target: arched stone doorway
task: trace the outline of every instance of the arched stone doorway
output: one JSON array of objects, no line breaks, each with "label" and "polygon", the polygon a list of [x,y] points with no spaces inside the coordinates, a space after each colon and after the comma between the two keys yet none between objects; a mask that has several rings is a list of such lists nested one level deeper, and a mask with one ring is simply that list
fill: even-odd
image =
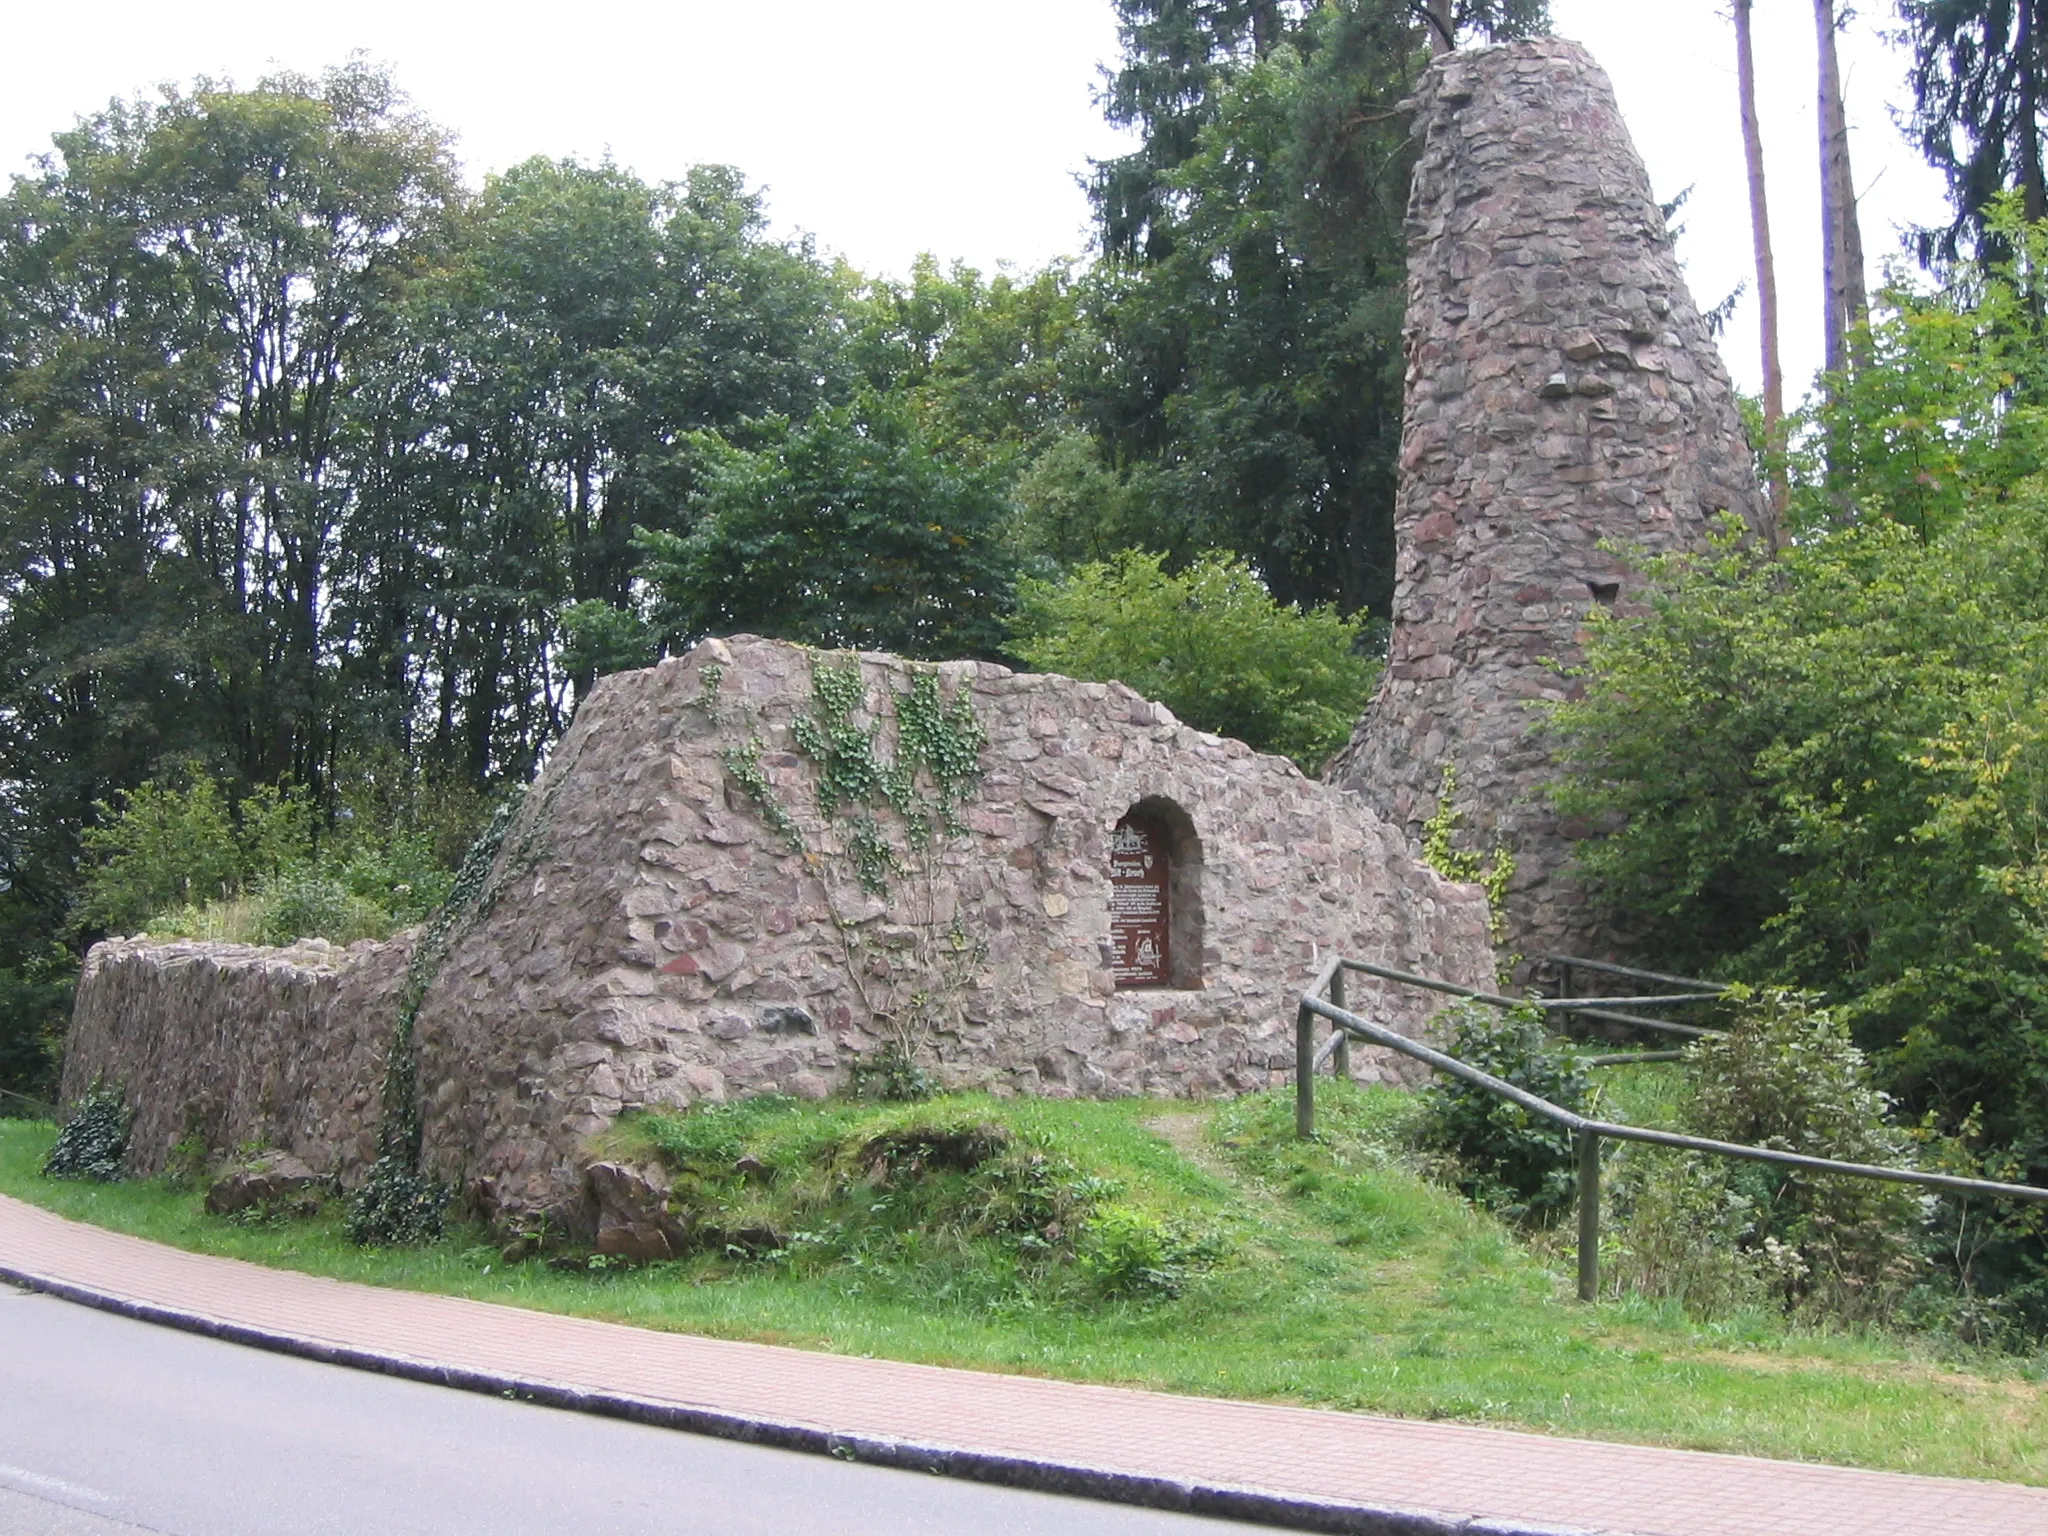
[{"label": "arched stone doorway", "polygon": [[1204,937],[1201,842],[1185,809],[1165,797],[1147,797],[1137,802],[1117,823],[1110,836],[1112,970],[1118,989],[1197,989],[1202,986]]}]

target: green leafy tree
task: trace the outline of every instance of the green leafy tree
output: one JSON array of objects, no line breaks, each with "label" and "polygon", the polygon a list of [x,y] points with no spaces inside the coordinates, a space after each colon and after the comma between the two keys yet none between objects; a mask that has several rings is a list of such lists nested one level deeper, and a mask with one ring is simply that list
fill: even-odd
[{"label": "green leafy tree", "polygon": [[684,531],[703,456],[694,433],[734,430],[743,419],[777,411],[801,418],[842,386],[839,282],[805,246],[768,238],[759,198],[730,167],[696,167],[681,184],[653,186],[614,166],[534,159],[492,179],[476,203],[448,269],[415,291],[372,421],[391,430],[377,493],[364,499],[342,604],[365,700],[396,699],[390,735],[403,748],[424,727],[428,756],[478,785],[525,779],[567,716],[570,689],[588,687],[597,658],[558,627],[564,617],[631,605],[636,525]]},{"label": "green leafy tree", "polygon": [[62,945],[53,945],[38,956],[26,957],[22,963],[0,968],[0,1116],[26,1107],[21,1101],[5,1098],[8,1093],[47,1103],[55,1098],[62,1040],[70,1015],[75,991],[76,961]]},{"label": "green leafy tree", "polygon": [[1110,561],[1086,564],[1059,580],[1026,579],[1012,649],[1035,667],[1090,680],[1116,680],[1165,703],[1188,723],[1291,758],[1311,775],[1347,740],[1377,675],[1378,664],[1360,651],[1365,621],[1341,617],[1332,606],[1307,610],[1279,603],[1243,560],[1214,551],[1176,575],[1159,555],[1130,550]]},{"label": "green leafy tree", "polygon": [[881,280],[860,284],[848,303],[846,363],[869,389],[899,399],[916,418],[927,441],[947,455],[973,465],[1026,460],[1068,425],[1073,374],[1090,366],[1093,345],[1075,278],[1064,261],[1024,275],[1001,270],[991,278],[960,262],[944,270],[927,254],[915,260],[908,283]]},{"label": "green leafy tree", "polygon": [[[1647,613],[1596,615],[1580,697],[1557,712],[1568,771],[1554,792],[1561,808],[1605,830],[1580,846],[1579,869],[1628,932],[1676,968],[1825,993],[1871,1055],[1881,1085],[1940,1133],[1968,1137],[1964,1164],[2029,1182],[2048,1174],[2048,877],[2042,854],[2048,804],[2048,466],[2036,393],[2046,360],[2035,298],[2044,240],[2008,199],[1989,215],[2008,255],[1990,267],[1959,263],[1941,294],[1889,293],[1870,332],[1869,360],[1805,417],[1805,449],[1792,457],[1796,538],[1778,558],[1746,545],[1732,525],[1706,556],[1655,565],[1659,594]],[[2041,1327],[2048,1324],[2048,1247],[2037,1219],[2006,1212],[1990,1220],[1944,1216],[1951,1266]]]},{"label": "green leafy tree", "polygon": [[2008,502],[1977,509],[1925,543],[1911,529],[1878,521],[1804,539],[1772,562],[1727,541],[1711,559],[1658,571],[1667,591],[1647,616],[1598,619],[1589,648],[1584,697],[1558,713],[1570,770],[1556,793],[1562,807],[1616,829],[1583,845],[1579,866],[1596,892],[1673,967],[1809,987],[1837,1000],[1897,1094],[1954,1128],[1980,1105],[1990,1140],[2048,1169],[2048,973],[2034,883],[2043,828],[2035,795],[2048,770],[2036,740],[2044,713],[2048,498],[2033,486]]},{"label": "green leafy tree", "polygon": [[2041,276],[2048,258],[2048,229],[2023,223],[2016,203],[2007,197],[1987,214],[2006,254],[1991,264],[1957,263],[1943,288],[1927,294],[1900,280],[1889,284],[1857,345],[1864,364],[1829,378],[1830,388],[1795,416],[1789,462],[1793,530],[1822,528],[1847,518],[1891,519],[1931,538],[1975,506],[2001,498],[2048,465],[2048,331],[2044,333]]},{"label": "green leafy tree", "polygon": [[1003,478],[997,471],[960,466],[935,452],[901,402],[866,392],[850,406],[822,410],[801,425],[773,417],[758,425],[759,446],[739,448],[702,438],[706,485],[693,504],[697,524],[687,536],[643,528],[641,575],[657,598],[656,622],[670,640],[687,644],[706,634],[749,631],[820,646],[882,649],[928,660],[999,653],[1015,582],[1015,558],[1003,535]]},{"label": "green leafy tree", "polygon": [[659,632],[636,610],[595,599],[567,606],[559,618],[563,641],[559,664],[573,675],[595,678],[614,672],[650,666],[658,658],[661,649]]},{"label": "green leafy tree", "polygon": [[349,417],[356,383],[384,344],[397,298],[444,251],[458,187],[439,132],[410,114],[383,75],[354,64],[318,78],[280,75],[244,92],[211,83],[95,113],[56,137],[55,152],[0,199],[0,652],[0,771],[8,830],[7,930],[20,932],[19,956],[38,954],[67,918],[81,834],[108,798],[189,759],[226,767],[237,782],[322,782],[336,741],[334,676],[325,632],[336,540],[358,483]]}]

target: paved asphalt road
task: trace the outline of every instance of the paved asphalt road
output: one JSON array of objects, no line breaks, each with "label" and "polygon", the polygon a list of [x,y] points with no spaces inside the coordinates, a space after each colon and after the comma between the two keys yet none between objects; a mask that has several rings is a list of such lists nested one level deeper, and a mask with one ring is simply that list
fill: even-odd
[{"label": "paved asphalt road", "polygon": [[135,1531],[205,1536],[397,1536],[401,1533],[485,1533],[489,1536],[632,1536],[654,1532],[715,1536],[1197,1536],[1247,1533],[1245,1526],[1011,1490],[731,1443],[408,1382],[205,1339],[0,1285],[0,1536],[112,1536]]}]

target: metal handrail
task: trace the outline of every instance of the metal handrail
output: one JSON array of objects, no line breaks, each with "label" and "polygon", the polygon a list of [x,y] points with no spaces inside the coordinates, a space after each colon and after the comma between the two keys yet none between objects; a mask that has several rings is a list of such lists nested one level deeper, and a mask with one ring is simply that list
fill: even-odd
[{"label": "metal handrail", "polygon": [[[2048,1202],[2048,1188],[1838,1160],[1593,1119],[1571,1111],[1380,1024],[1367,1020],[1344,1007],[1342,978],[1348,969],[1405,981],[1406,975],[1339,956],[1327,962],[1310,988],[1301,995],[1297,1014],[1296,1129],[1301,1140],[1314,1136],[1314,1071],[1326,1056],[1336,1054],[1348,1076],[1348,1053],[1343,1046],[1316,1052],[1313,1021],[1324,1018],[1344,1040],[1354,1037],[1398,1052],[1480,1088],[1572,1133],[1578,1165],[1578,1296],[1592,1302],[1598,1295],[1600,1143],[1603,1138],[1670,1147],[1814,1171],[2023,1201]],[[1483,997],[1471,990],[1441,982],[1432,988]]]},{"label": "metal handrail", "polygon": [[53,1119],[56,1114],[56,1106],[14,1090],[0,1089],[0,1097],[19,1101],[38,1113],[38,1118]]},{"label": "metal handrail", "polygon": [[[1719,1032],[1710,1028],[1618,1011],[1611,1004],[1647,1005],[1714,1001],[1725,993],[1725,987],[1691,978],[1658,978],[1657,973],[1635,972],[1640,977],[1666,980],[1707,990],[1678,994],[1607,999],[1529,998],[1519,999],[1373,963],[1341,957],[1336,975],[1350,969],[1388,981],[1415,986],[1505,1009],[1528,1007],[1625,1023],[1651,1030],[1693,1039]],[[1577,964],[1593,964],[1604,970],[1624,971],[1628,968],[1609,966],[1602,962],[1573,962]]]},{"label": "metal handrail", "polygon": [[1539,957],[1542,962],[1558,967],[1562,970],[1583,969],[1633,980],[1642,980],[1682,986],[1703,986],[1711,989],[1718,995],[1728,991],[1726,985],[1691,977],[1678,976],[1580,957],[1547,954]]},{"label": "metal handrail", "polygon": [[[1698,1038],[1719,1032],[1711,1028],[1621,1011],[1622,1007],[1715,1001],[1724,996],[1729,988],[1719,983],[1576,956],[1548,954],[1539,959],[1557,972],[1561,997],[1545,1001],[1544,1007],[1564,1012],[1569,1019],[1589,1018],[1687,1038]],[[1574,997],[1574,972],[1589,971],[1635,981],[1697,989],[1686,993],[1648,997],[1590,997],[1582,1001]]]}]

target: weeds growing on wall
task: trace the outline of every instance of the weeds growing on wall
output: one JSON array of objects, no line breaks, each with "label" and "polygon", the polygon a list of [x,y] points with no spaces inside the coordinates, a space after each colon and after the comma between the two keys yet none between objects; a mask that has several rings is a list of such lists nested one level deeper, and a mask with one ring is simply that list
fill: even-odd
[{"label": "weeds growing on wall", "polygon": [[1497,844],[1488,856],[1456,847],[1455,836],[1463,819],[1456,807],[1457,776],[1454,762],[1446,762],[1440,782],[1436,812],[1423,824],[1423,860],[1447,880],[1480,884],[1487,898],[1489,935],[1496,945],[1505,940],[1506,894],[1517,868],[1513,853],[1503,844]]}]

